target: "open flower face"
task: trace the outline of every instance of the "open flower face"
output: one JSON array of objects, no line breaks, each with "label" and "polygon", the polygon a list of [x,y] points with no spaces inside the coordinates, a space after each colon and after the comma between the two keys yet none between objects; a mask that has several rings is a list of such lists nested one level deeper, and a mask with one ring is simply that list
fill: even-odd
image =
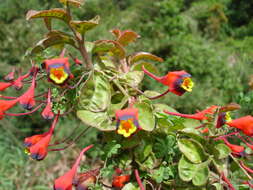
[{"label": "open flower face", "polygon": [[186,92],[191,92],[194,85],[193,81],[191,79],[191,75],[188,73],[184,71],[173,71],[175,72],[170,72],[165,76],[161,78],[161,83],[167,86],[169,86],[171,92],[179,96],[183,95]]},{"label": "open flower face", "polygon": [[116,111],[117,129],[117,133],[123,135],[124,137],[128,137],[130,136],[137,131],[138,128],[140,128],[138,120],[138,109],[134,108],[126,108],[128,109],[120,110]]},{"label": "open flower face", "polygon": [[226,124],[230,126],[230,127],[234,127],[241,130],[245,135],[249,136],[253,136],[253,117],[249,115],[247,116],[245,116],[228,122]]},{"label": "open flower face", "polygon": [[48,75],[48,79],[54,83],[60,85],[65,83],[69,78],[73,78],[73,76],[70,71],[69,65],[68,58],[57,58],[55,59],[45,60],[43,64],[43,65],[45,68]]}]

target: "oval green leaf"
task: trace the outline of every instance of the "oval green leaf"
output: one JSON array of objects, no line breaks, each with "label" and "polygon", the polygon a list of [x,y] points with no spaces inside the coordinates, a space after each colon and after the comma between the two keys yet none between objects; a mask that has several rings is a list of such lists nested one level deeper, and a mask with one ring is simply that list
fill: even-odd
[{"label": "oval green leaf", "polygon": [[142,129],[148,131],[152,131],[155,127],[156,123],[155,121],[155,117],[151,105],[144,102],[138,102],[134,104],[134,107],[138,109],[139,121],[139,123]]},{"label": "oval green leaf", "polygon": [[161,58],[157,56],[147,52],[138,52],[131,56],[129,60],[130,64],[133,64],[141,60],[146,60],[153,61],[161,62],[165,61]]},{"label": "oval green leaf", "polygon": [[127,73],[122,75],[121,77],[120,75],[120,79],[123,79],[125,83],[126,82],[129,85],[134,86],[132,87],[136,87],[142,82],[144,75],[145,74],[141,71],[129,71],[131,72],[127,72]]},{"label": "oval green leaf", "polygon": [[193,163],[200,163],[206,159],[205,153],[201,144],[193,140],[187,139],[181,139],[178,141],[178,145],[180,150],[186,157],[188,159]]},{"label": "oval green leaf", "polygon": [[32,10],[28,11],[27,16],[26,14],[26,19],[28,20],[38,18],[52,18],[59,19],[68,23],[70,21],[70,17],[69,19],[67,12],[63,9],[55,8],[56,9],[44,10],[40,11]]},{"label": "oval green leaf", "polygon": [[197,169],[194,176],[192,180],[192,183],[196,186],[202,186],[206,184],[209,177],[209,169],[207,165],[205,163],[202,167],[202,164],[199,164],[197,167]]},{"label": "oval green leaf", "polygon": [[110,119],[107,114],[106,112],[97,112],[99,113],[92,112],[88,110],[81,110],[77,111],[77,117],[82,120],[82,122],[89,126],[97,128],[100,130],[105,131],[109,131],[116,130],[116,125],[110,121]]},{"label": "oval green leaf", "polygon": [[132,71],[142,71],[142,66],[144,66],[147,71],[148,69],[148,71],[157,75],[161,75],[160,74],[159,70],[155,67],[155,65],[148,62],[138,62],[140,63],[133,64],[133,66],[131,68]]},{"label": "oval green leaf", "polygon": [[70,25],[77,31],[82,34],[84,34],[88,31],[92,29],[98,25],[99,23],[100,18],[101,17],[97,16],[96,17],[88,21],[70,21]]},{"label": "oval green leaf", "polygon": [[218,159],[223,159],[228,157],[231,152],[230,148],[224,144],[221,143],[217,145],[216,144],[215,148],[217,155]]},{"label": "oval green leaf", "polygon": [[94,71],[89,77],[83,86],[80,93],[79,102],[79,107],[82,109],[91,110],[89,111],[98,112],[105,111],[108,107],[110,105],[111,99],[111,89],[110,84],[107,78],[103,76],[104,75],[97,71]]},{"label": "oval green leaf", "polygon": [[179,177],[184,181],[188,182],[192,180],[195,174],[196,168],[197,170],[197,165],[196,165],[192,163],[183,155],[182,156],[179,162],[178,169],[179,173]]}]

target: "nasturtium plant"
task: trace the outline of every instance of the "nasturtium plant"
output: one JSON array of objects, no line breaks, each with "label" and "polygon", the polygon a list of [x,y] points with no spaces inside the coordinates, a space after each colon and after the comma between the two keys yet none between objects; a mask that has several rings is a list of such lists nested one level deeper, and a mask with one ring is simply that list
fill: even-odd
[{"label": "nasturtium plant", "polygon": [[[31,60],[31,68],[24,74],[20,72],[16,79],[16,67],[4,78],[5,82],[0,82],[0,91],[4,93],[7,89],[12,87],[16,90],[24,89],[18,97],[1,95],[0,106],[0,119],[23,115],[29,115],[39,110],[42,111],[42,119],[52,120],[51,126],[46,132],[24,138],[24,150],[30,158],[39,161],[46,159],[55,151],[61,151],[71,147],[78,139],[87,137],[90,128],[97,129],[102,140],[94,144],[86,146],[78,156],[71,169],[61,176],[56,178],[51,188],[56,190],[87,189],[112,189],[133,190],[141,189],[172,190],[189,189],[198,190],[223,189],[236,190],[242,187],[252,188],[253,166],[250,162],[253,148],[253,117],[249,115],[235,119],[229,118],[229,112],[240,108],[238,104],[214,105],[192,114],[180,113],[169,105],[159,103],[159,97],[167,98],[166,94],[170,93],[175,96],[183,96],[195,89],[193,76],[185,70],[168,71],[165,75],[156,67],[156,63],[163,64],[163,59],[151,53],[142,51],[133,53],[128,52],[130,47],[126,48],[129,44],[138,42],[140,36],[133,31],[129,30],[112,29],[112,39],[99,39],[91,42],[85,35],[90,32],[98,25],[101,19],[97,16],[88,20],[75,20],[72,14],[72,8],[79,8],[85,3],[81,0],[59,0],[63,7],[40,11],[32,10],[27,13],[26,20],[42,19],[48,31],[44,38],[35,44],[27,54]],[[75,117],[83,123],[84,129],[73,141],[54,141],[54,135],[58,132],[57,121],[66,115]],[[165,92],[145,91],[141,90],[143,79],[147,76],[168,88]],[[88,151],[88,161],[91,155],[96,155],[96,161],[87,170],[79,172],[83,154]],[[67,25],[68,30],[62,31],[55,26],[54,19],[62,20],[62,24]],[[22,106],[24,113],[10,113],[9,110],[18,104]],[[236,184],[229,181],[239,170],[243,176]],[[47,49],[53,49],[59,54],[51,55],[47,54]],[[39,92],[38,86],[48,86],[43,92]],[[45,57],[42,62],[37,61],[40,57]]]}]

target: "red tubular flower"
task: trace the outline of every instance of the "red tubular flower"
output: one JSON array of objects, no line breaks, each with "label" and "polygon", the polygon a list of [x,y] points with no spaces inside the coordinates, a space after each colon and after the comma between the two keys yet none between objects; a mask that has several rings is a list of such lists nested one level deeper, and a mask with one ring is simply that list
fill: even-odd
[{"label": "red tubular flower", "polygon": [[9,81],[10,81],[14,80],[15,76],[15,68],[13,68],[11,72],[7,74],[4,78],[4,80]]},{"label": "red tubular flower", "polygon": [[0,91],[3,91],[9,87],[13,85],[12,83],[8,82],[0,82]]},{"label": "red tubular flower", "polygon": [[[182,70],[183,71],[178,71],[170,72],[166,75],[162,77],[158,77],[146,70],[144,66],[142,68],[144,72],[145,73],[152,78],[156,80],[164,85],[169,87],[168,91],[162,94],[164,95],[169,92],[171,92],[179,96],[183,95],[186,92],[191,92],[194,85],[194,84],[191,79],[191,75],[188,73]],[[159,97],[161,97],[160,95]]]},{"label": "red tubular flower", "polygon": [[244,152],[244,147],[242,146],[237,145],[229,143],[227,140],[227,139],[224,138],[222,139],[226,145],[230,148],[233,153],[237,154],[241,155],[240,154]]},{"label": "red tubular flower", "polygon": [[253,117],[249,115],[247,116],[245,116],[231,121],[226,123],[228,125],[231,127],[233,127],[241,130],[245,135],[249,136],[253,136]]},{"label": "red tubular flower", "polygon": [[54,181],[54,190],[72,190],[72,185],[74,181],[74,178],[77,172],[77,169],[81,160],[83,154],[91,148],[94,146],[92,145],[90,145],[82,150],[79,156],[71,169],[62,176],[58,178]]},{"label": "red tubular flower", "polygon": [[165,113],[170,115],[181,116],[179,117],[189,118],[197,120],[204,120],[208,119],[207,115],[210,114],[214,114],[216,109],[219,107],[214,105],[212,106],[211,106],[208,108],[202,111],[198,112],[194,114],[183,114],[179,113],[171,112],[164,110]]},{"label": "red tubular flower", "polygon": [[13,86],[14,86],[16,90],[20,90],[23,86],[23,80],[29,77],[31,73],[30,72],[26,74],[18,77],[17,79],[13,81]]},{"label": "red tubular flower", "polygon": [[140,127],[138,120],[138,109],[134,108],[126,108],[128,109],[120,110],[116,111],[116,117],[117,125],[116,123],[117,129],[117,133],[123,135],[124,137],[128,137],[130,136],[137,131],[138,127],[139,129]]},{"label": "red tubular flower", "polygon": [[123,175],[119,176],[114,176],[113,179],[112,186],[116,188],[123,188],[126,183],[129,182],[130,178],[130,175]]},{"label": "red tubular flower", "polygon": [[4,115],[5,115],[5,111],[6,111],[13,107],[19,100],[18,97],[17,99],[9,100],[0,100],[0,120],[3,119]]},{"label": "red tubular flower", "polygon": [[36,84],[36,73],[33,78],[32,83],[28,90],[21,96],[19,97],[20,101],[19,101],[21,105],[22,105],[24,109],[31,110],[35,105],[34,93]]},{"label": "red tubular flower", "polygon": [[56,125],[58,121],[59,115],[59,113],[55,118],[49,131],[40,135],[35,135],[31,137],[25,138],[24,144],[26,148],[26,153],[32,157],[30,158],[32,158],[39,161],[44,159],[47,155],[48,151],[48,146],[50,142],[52,136]]},{"label": "red tubular flower", "polygon": [[96,181],[96,177],[99,173],[99,168],[97,169],[91,170],[83,173],[77,174],[74,180],[73,179],[73,184],[76,188],[78,190],[86,190],[86,189],[88,190],[88,186],[95,183]]},{"label": "red tubular flower", "polygon": [[51,94],[51,90],[49,89],[48,91],[47,104],[46,106],[42,112],[42,117],[45,119],[52,119],[54,116],[54,112],[53,114],[52,109]]},{"label": "red tubular flower", "polygon": [[43,64],[43,67],[45,67],[48,77],[48,80],[54,83],[59,85],[63,84],[69,79],[73,78],[73,76],[70,71],[70,65],[68,61],[68,58],[59,58],[55,59],[45,60]]},{"label": "red tubular flower", "polygon": [[202,130],[201,129],[201,133],[208,133],[209,132],[209,128],[206,128]]}]

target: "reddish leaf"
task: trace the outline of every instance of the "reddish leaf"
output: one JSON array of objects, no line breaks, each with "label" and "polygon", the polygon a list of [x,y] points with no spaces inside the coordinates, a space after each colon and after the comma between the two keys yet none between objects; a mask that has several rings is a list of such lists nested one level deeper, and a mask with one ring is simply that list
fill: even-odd
[{"label": "reddish leaf", "polygon": [[84,4],[84,0],[59,0],[59,2],[65,4],[65,6],[68,2],[70,4],[68,5],[72,5],[78,7],[79,7]]},{"label": "reddish leaf", "polygon": [[101,17],[97,16],[96,17],[88,21],[71,21],[70,24],[75,30],[82,34],[85,34],[87,31],[92,29],[98,25],[100,18]]},{"label": "reddish leaf", "polygon": [[121,44],[121,45],[126,46],[130,43],[135,41],[139,36],[138,34],[132,31],[126,30],[127,31],[123,31],[119,37],[117,41]]},{"label": "reddish leaf", "polygon": [[131,56],[129,60],[130,60],[129,63],[132,64],[133,64],[141,60],[147,60],[161,62],[165,61],[161,58],[157,56],[147,52],[139,52]]}]

